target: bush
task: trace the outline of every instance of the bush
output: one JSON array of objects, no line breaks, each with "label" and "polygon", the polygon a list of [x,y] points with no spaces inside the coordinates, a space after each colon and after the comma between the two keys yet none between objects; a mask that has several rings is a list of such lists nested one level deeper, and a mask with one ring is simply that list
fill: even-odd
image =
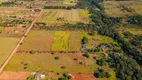
[{"label": "bush", "polygon": [[123,32],[123,34],[125,37],[129,37],[132,36],[132,33],[131,33],[127,31],[128,32]]},{"label": "bush", "polygon": [[105,71],[102,69],[98,69],[98,71],[94,72],[94,76],[97,78],[108,78],[112,76],[107,72],[103,72]]},{"label": "bush", "polygon": [[96,60],[96,62],[99,66],[103,66],[104,64],[104,60],[102,59],[98,59],[100,60]]},{"label": "bush", "polygon": [[87,53],[83,54],[83,56],[86,56],[84,57],[89,58],[89,54]]},{"label": "bush", "polygon": [[87,44],[88,42],[88,38],[87,37],[83,37],[82,42],[82,44]]},{"label": "bush", "polygon": [[59,60],[60,59],[57,55],[55,58],[55,60]]},{"label": "bush", "polygon": [[30,51],[30,54],[35,54],[35,51],[31,50],[33,51]]}]

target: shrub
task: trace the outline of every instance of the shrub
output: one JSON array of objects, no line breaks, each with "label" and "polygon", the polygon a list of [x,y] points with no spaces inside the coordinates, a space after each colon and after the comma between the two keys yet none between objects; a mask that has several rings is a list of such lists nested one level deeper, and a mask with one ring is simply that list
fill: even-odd
[{"label": "shrub", "polygon": [[123,32],[123,34],[125,37],[129,37],[132,36],[132,33],[131,33],[127,31],[128,32]]},{"label": "shrub", "polygon": [[55,58],[55,60],[59,60],[60,59],[57,55]]},{"label": "shrub", "polygon": [[30,51],[30,54],[35,54],[35,51],[31,50],[33,51]]},{"label": "shrub", "polygon": [[86,56],[84,57],[89,58],[89,54],[87,53],[83,54],[83,56]]},{"label": "shrub", "polygon": [[88,38],[87,37],[83,37],[82,42],[82,44],[87,44],[88,42]]}]

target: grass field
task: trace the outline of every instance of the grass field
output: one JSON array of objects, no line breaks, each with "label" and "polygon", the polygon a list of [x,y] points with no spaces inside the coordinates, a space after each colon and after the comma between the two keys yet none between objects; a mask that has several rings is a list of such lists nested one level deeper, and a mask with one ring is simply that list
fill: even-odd
[{"label": "grass field", "polygon": [[[142,9],[141,11],[142,4],[141,6],[142,2],[140,1],[105,1],[101,4],[104,6],[105,10],[105,11],[109,16],[116,17],[122,17],[129,16],[137,14],[142,15]],[[126,8],[133,10],[129,12],[130,11],[125,10],[122,6],[128,7]]]},{"label": "grass field", "polygon": [[112,43],[116,44],[118,43],[111,38],[106,36],[99,35],[97,32],[92,36],[90,35],[86,32],[81,32],[80,35],[81,38],[85,37],[83,36],[87,37],[89,41],[88,40],[88,44],[86,44],[86,48],[91,49],[97,47],[99,44],[104,43]]},{"label": "grass field", "polygon": [[56,31],[55,33],[54,40],[52,46],[51,51],[64,51],[64,52],[68,50],[68,42],[70,33],[69,32],[61,31]]},{"label": "grass field", "polygon": [[123,37],[122,33],[123,35],[123,32],[129,32],[133,34],[134,35],[138,35],[142,34],[142,30],[141,26],[137,25],[127,24],[126,25],[122,25],[122,26],[118,28],[118,30]]},{"label": "grass field", "polygon": [[22,51],[32,51],[30,50],[39,51],[50,51],[51,44],[54,36],[54,31],[31,31],[25,39],[23,43],[20,47],[19,50]]},{"label": "grass field", "polygon": [[15,47],[19,40],[18,38],[14,38],[4,37],[0,37],[0,45],[1,43],[0,50],[0,67],[3,63],[8,57],[12,51]]},{"label": "grass field", "polygon": [[[73,54],[53,54],[55,55],[49,54],[15,54],[12,59],[6,67],[5,70],[8,71],[37,71],[42,70],[44,69],[48,71],[52,71],[61,73],[66,72],[74,72],[93,73],[96,68],[95,66],[83,66],[79,64],[79,62],[83,62],[82,58],[84,57]],[[57,56],[59,57],[59,60],[57,60],[53,59]],[[24,69],[24,65],[27,65],[27,69]],[[65,66],[65,69],[62,69],[61,66]],[[78,58],[77,59],[75,62],[74,58]]]},{"label": "grass field", "polygon": [[90,49],[93,48],[97,47],[99,44],[104,43],[112,43],[117,44],[117,42],[115,42],[112,38],[105,36],[100,35],[96,33],[92,36],[87,33],[87,32],[71,31],[54,31],[56,32],[52,31],[31,31],[25,39],[22,45],[20,46],[19,51],[45,51],[66,52],[75,52],[80,51],[81,45],[81,40],[85,35],[89,40],[88,44],[86,44],[86,48]]},{"label": "grass field", "polygon": [[80,49],[81,44],[80,40],[81,42],[80,36],[80,32],[75,32],[77,31],[72,32],[68,31],[54,31],[56,32],[52,31],[38,31],[34,30],[36,31],[32,31],[27,35],[19,49],[19,51],[33,51],[31,50],[36,51],[58,51],[56,52],[60,51],[58,52],[62,51],[64,52],[68,51],[70,52],[75,51],[79,51]]},{"label": "grass field", "polygon": [[50,2],[46,3],[46,6],[75,6],[76,5],[78,0],[54,0],[52,1],[53,0],[49,1]]},{"label": "grass field", "polygon": [[[70,23],[79,22],[83,22],[88,23],[89,21],[89,15],[88,11],[80,9],[64,10],[66,9],[47,9],[46,11],[45,9],[43,15],[39,18],[38,22],[53,23]],[[63,18],[63,20],[58,20],[58,18]]]},{"label": "grass field", "polygon": [[64,0],[64,4],[72,5],[72,6],[76,5],[76,1],[79,1],[77,0]]},{"label": "grass field", "polygon": [[69,42],[69,46],[68,51],[79,51],[81,46],[80,32],[75,31],[71,31],[73,32],[70,32]]}]

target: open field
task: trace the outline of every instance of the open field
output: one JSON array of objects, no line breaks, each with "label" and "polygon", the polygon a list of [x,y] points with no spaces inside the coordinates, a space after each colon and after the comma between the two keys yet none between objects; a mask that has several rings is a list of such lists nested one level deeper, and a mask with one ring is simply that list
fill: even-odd
[{"label": "open field", "polygon": [[81,44],[80,33],[81,32],[75,32],[77,31],[72,32],[68,31],[42,31],[34,30],[36,31],[31,31],[26,37],[24,41],[21,46],[20,45],[19,51],[24,51],[24,52],[28,51],[28,52],[33,50],[34,51],[58,51],[56,52],[60,51],[58,52],[62,51],[64,52],[68,51],[70,52],[74,51],[77,52],[75,51],[80,51]]},{"label": "open field", "polygon": [[142,15],[142,9],[141,11],[142,4],[141,6],[142,2],[140,1],[105,1],[101,4],[104,6],[105,10],[105,11],[109,16],[116,17],[123,17],[127,16],[136,15],[137,14]]},{"label": "open field", "polygon": [[116,44],[118,43],[111,38],[106,36],[98,35],[100,34],[96,33],[92,36],[90,35],[86,32],[81,32],[80,35],[81,38],[85,37],[83,36],[87,37],[89,41],[88,40],[88,44],[86,44],[86,48],[89,49],[91,49],[97,47],[99,44],[104,43],[112,43]]},{"label": "open field", "polygon": [[[89,14],[86,10],[78,9],[67,10],[63,9],[48,9],[44,10],[44,13],[43,14],[38,21],[38,22],[53,23],[69,23],[67,22],[71,23],[78,22],[83,22],[88,23],[89,21]],[[63,19],[58,19],[61,18]]]},{"label": "open field", "polygon": [[70,33],[69,32],[61,31],[56,31],[55,33],[54,40],[52,46],[51,51],[63,51],[64,52],[68,50],[68,41]]},{"label": "open field", "polygon": [[18,38],[2,37],[0,37],[0,45],[1,43],[0,50],[0,68],[1,66],[8,57],[12,51],[15,47],[19,40]]},{"label": "open field", "polygon": [[94,75],[87,73],[89,74],[85,73],[87,74],[79,73],[72,73],[73,78],[70,79],[73,80],[98,80],[98,79],[94,77]]},{"label": "open field", "polygon": [[54,31],[56,32],[52,31],[38,31],[34,30],[36,31],[31,31],[25,39],[21,46],[20,45],[19,51],[33,51],[31,50],[36,51],[46,51],[50,52],[48,51],[63,52],[76,52],[80,51],[81,47],[81,40],[85,35],[89,40],[88,44],[86,44],[86,48],[89,49],[97,47],[99,44],[104,43],[112,43],[117,44],[117,42],[115,42],[112,38],[105,36],[100,35],[96,33],[92,36],[87,33],[87,32],[71,31]]},{"label": "open field", "polygon": [[[0,17],[6,18],[10,19],[14,19],[10,17],[11,16],[16,16],[16,18],[23,18],[27,20],[31,20],[30,19],[32,20],[37,14],[38,13],[34,12],[30,9],[21,8],[17,7],[0,7],[0,15],[1,13]],[[9,15],[9,18],[8,17]]]},{"label": "open field", "polygon": [[137,25],[129,24],[125,24],[127,25],[123,25],[120,27],[118,27],[118,30],[123,37],[122,33],[123,35],[123,32],[127,32],[127,31],[133,34],[134,35],[138,35],[142,34],[142,30],[141,26]]},{"label": "open field", "polygon": [[78,0],[52,0],[54,1],[50,0],[52,1],[47,1],[49,2],[44,5],[49,6],[67,6],[65,7],[70,6],[75,6],[76,5]]},{"label": "open field", "polygon": [[20,46],[19,51],[32,51],[30,50],[37,51],[50,51],[51,44],[54,37],[54,31],[31,31],[25,39],[22,45]]},{"label": "open field", "polygon": [[[15,54],[9,63],[6,67],[5,70],[8,71],[37,71],[45,69],[45,70],[49,71],[60,72],[60,73],[65,72],[74,72],[93,73],[96,68],[95,66],[83,66],[84,63],[83,56],[80,56],[76,54],[53,54],[55,55],[49,54]],[[57,60],[55,60],[56,55],[57,56],[60,58]],[[65,68],[63,69],[60,67],[65,66]],[[79,64],[79,62],[82,62],[83,64]],[[24,67],[25,66],[28,68],[24,69]],[[74,60],[74,58],[77,58],[77,60]]]},{"label": "open field", "polygon": [[71,31],[73,32],[70,32],[69,43],[68,51],[79,51],[81,46],[80,32],[75,31]]}]

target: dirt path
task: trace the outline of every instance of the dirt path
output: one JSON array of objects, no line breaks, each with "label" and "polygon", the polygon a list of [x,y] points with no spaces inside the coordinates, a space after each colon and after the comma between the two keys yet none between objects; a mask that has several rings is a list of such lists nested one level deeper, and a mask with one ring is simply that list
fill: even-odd
[{"label": "dirt path", "polygon": [[29,32],[33,26],[36,21],[42,13],[43,11],[42,9],[38,16],[36,16],[36,17],[32,22],[30,26],[27,30],[26,32],[17,45],[10,55],[4,63],[0,69],[0,74],[1,74],[3,70],[8,63],[12,57],[16,52],[18,48],[20,45],[20,43],[22,43],[25,37]]}]

